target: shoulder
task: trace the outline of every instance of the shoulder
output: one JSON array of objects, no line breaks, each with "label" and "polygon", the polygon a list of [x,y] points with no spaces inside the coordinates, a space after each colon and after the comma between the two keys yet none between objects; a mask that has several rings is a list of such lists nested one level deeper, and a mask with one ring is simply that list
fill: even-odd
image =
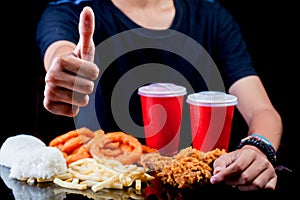
[{"label": "shoulder", "polygon": [[[220,4],[218,0],[183,0],[185,2],[191,4],[195,5],[212,7],[216,6]],[[181,0],[179,0],[181,1],[183,1]]]},{"label": "shoulder", "polygon": [[217,14],[218,15],[228,14],[228,13],[225,7],[223,7],[221,3],[217,0],[173,0],[179,4],[183,5],[187,5],[187,7],[189,7],[191,11],[193,11],[199,14],[200,15],[206,14],[213,15]]},{"label": "shoulder", "polygon": [[197,20],[204,21],[202,20],[209,21],[210,24],[212,21],[216,21],[220,22],[230,20],[232,19],[232,16],[230,12],[217,0],[174,0],[178,6],[182,8],[186,8],[186,13],[189,13],[190,17],[191,18]]}]

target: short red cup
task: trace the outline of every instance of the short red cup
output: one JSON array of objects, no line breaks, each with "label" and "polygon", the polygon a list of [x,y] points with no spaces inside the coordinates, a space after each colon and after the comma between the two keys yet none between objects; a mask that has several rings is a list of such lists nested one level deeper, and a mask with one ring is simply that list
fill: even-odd
[{"label": "short red cup", "polygon": [[229,146],[232,125],[232,121],[234,113],[234,108],[238,102],[236,96],[227,94],[223,92],[215,91],[205,91],[201,92],[188,95],[187,100],[190,106],[190,115],[192,138],[192,146],[195,148],[204,152],[210,151],[216,148],[223,149],[227,151]]},{"label": "short red cup", "polygon": [[179,144],[180,140],[180,134],[182,115],[182,111],[184,96],[187,92],[185,87],[176,85],[171,83],[154,83],[149,85],[143,86],[138,89],[138,93],[140,96],[141,100],[145,137],[146,145],[153,148],[159,150],[160,154],[167,156],[172,156],[178,153]]}]

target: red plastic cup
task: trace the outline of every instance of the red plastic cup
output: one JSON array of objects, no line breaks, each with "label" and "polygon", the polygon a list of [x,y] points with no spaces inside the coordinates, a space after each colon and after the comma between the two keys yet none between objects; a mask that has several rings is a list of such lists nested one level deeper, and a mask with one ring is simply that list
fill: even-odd
[{"label": "red plastic cup", "polygon": [[223,92],[213,91],[205,91],[188,95],[187,101],[190,105],[190,115],[192,138],[192,147],[205,152],[210,151],[216,148],[228,150],[230,139],[232,125],[232,121],[234,113],[234,108],[237,103],[237,99],[234,95],[230,95]]},{"label": "red plastic cup", "polygon": [[181,123],[182,115],[182,111],[184,96],[186,93],[186,87],[180,86],[170,83],[154,83],[149,85],[140,87],[138,90],[141,100],[144,128],[146,145],[153,148],[159,150],[160,154],[167,156],[171,156],[175,155],[178,151],[180,136]]}]

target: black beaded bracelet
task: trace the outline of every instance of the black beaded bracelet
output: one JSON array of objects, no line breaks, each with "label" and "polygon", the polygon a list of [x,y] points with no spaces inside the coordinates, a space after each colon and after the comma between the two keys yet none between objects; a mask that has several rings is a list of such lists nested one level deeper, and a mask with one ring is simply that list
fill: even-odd
[{"label": "black beaded bracelet", "polygon": [[258,148],[266,155],[268,159],[274,167],[276,164],[276,152],[272,145],[261,138],[261,137],[251,135],[247,137],[243,139],[242,139],[237,148],[239,149],[246,145],[250,145],[254,146]]}]

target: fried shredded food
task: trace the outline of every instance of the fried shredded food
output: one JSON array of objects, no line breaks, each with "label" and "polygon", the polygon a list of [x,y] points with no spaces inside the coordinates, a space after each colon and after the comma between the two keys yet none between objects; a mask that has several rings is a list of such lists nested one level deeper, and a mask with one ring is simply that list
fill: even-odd
[{"label": "fried shredded food", "polygon": [[212,170],[211,163],[217,158],[227,152],[224,150],[217,149],[207,152],[203,152],[198,150],[191,147],[186,148],[181,150],[178,154],[173,157],[168,157],[162,156],[158,153],[147,154],[143,155],[141,159],[141,163],[150,169],[157,171],[157,176],[161,179],[164,184],[168,184],[180,188],[191,188],[196,184],[203,185],[207,183],[212,175]]},{"label": "fried shredded food", "polygon": [[166,165],[170,165],[172,162],[172,157],[164,156],[162,156],[157,150],[156,152],[152,152],[141,155],[140,162],[139,164],[144,166],[145,167],[150,171],[159,171]]}]

